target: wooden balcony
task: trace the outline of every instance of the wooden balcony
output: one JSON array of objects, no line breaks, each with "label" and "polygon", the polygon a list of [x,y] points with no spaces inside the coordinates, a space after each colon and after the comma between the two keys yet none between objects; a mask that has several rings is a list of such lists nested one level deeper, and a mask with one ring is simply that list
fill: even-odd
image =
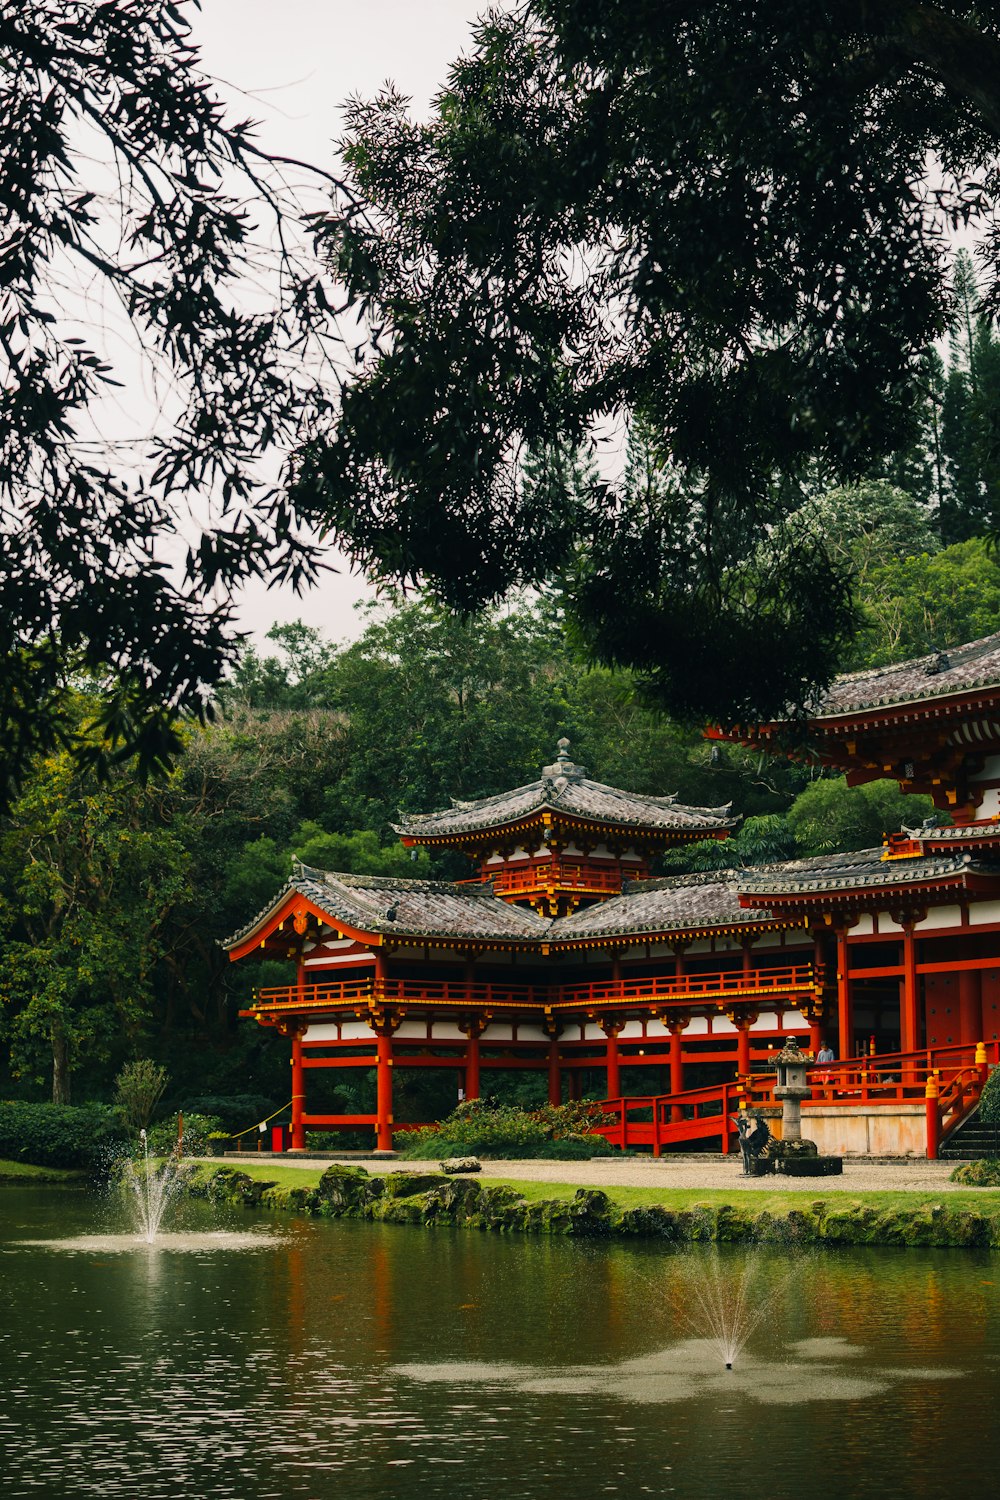
[{"label": "wooden balcony", "polygon": [[253,1005],[246,1014],[288,1011],[318,1012],[373,1003],[457,1010],[480,1008],[541,1014],[646,1007],[689,1009],[692,1004],[713,1004],[722,1009],[733,1002],[794,1003],[816,993],[816,980],[811,964],[761,969],[733,970],[566,984],[543,984],[386,978],[378,981],[370,975],[326,983],[261,989],[255,992]]},{"label": "wooden balcony", "polygon": [[[483,883],[492,883],[495,894],[501,896],[546,894],[560,892],[576,894],[616,895],[620,893],[623,877],[627,879],[627,871],[617,864],[607,865],[590,862],[572,862],[552,859],[526,865],[503,866],[484,872]],[[641,878],[642,871],[637,868],[635,874]]]}]

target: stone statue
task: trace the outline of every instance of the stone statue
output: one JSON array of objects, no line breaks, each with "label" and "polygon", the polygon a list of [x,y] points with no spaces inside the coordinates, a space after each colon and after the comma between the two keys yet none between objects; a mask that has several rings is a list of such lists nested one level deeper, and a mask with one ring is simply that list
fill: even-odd
[{"label": "stone statue", "polygon": [[741,1112],[736,1118],[737,1131],[743,1160],[743,1175],[757,1175],[755,1165],[766,1151],[772,1138],[767,1122],[761,1116],[747,1112]]}]

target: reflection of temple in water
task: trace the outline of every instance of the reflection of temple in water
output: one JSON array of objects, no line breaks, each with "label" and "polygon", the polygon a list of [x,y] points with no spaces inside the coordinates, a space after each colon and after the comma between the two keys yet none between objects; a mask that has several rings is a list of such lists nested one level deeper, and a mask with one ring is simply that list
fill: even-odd
[{"label": "reflection of temple in water", "polygon": [[[711,737],[799,755],[846,774],[850,784],[893,777],[905,791],[929,793],[947,824],[891,831],[880,848],[755,868],[655,879],[650,870],[658,852],[705,839],[725,840],[738,823],[729,807],[699,808],[603,785],[571,760],[567,740],[536,782],[398,824],[404,845],[464,852],[477,872],[462,883],[359,876],[297,867],[288,886],[226,946],[233,960],[258,955],[295,961],[295,983],[257,993],[249,1015],[292,1041],[293,1148],[302,1149],[307,1129],[372,1128],[380,1150],[393,1146],[393,1077],[401,1069],[451,1069],[458,1097],[479,1098],[485,1074],[519,1069],[544,1073],[550,1101],[605,1096],[617,1122],[605,1131],[615,1143],[661,1150],[712,1140],[729,1149],[729,1117],[743,1102],[769,1102],[767,1058],[789,1034],[814,1051],[828,1038],[838,1061],[811,1074],[810,1133],[824,1150],[929,1153],[973,1108],[989,1061],[1000,1061],[1000,634],[950,652],[838,679],[806,722],[713,729]],[[374,1114],[328,1114],[309,1109],[307,1078],[312,1069],[375,1069],[378,1099]]]}]

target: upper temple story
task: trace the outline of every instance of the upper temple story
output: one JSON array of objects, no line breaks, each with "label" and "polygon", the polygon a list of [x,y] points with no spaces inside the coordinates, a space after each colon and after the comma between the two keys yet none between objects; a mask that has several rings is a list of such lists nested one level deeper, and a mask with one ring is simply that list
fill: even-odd
[{"label": "upper temple story", "polygon": [[468,801],[453,800],[451,807],[433,813],[408,815],[393,827],[405,845],[447,847],[461,851],[479,863],[479,881],[491,883],[495,893],[508,901],[547,911],[552,916],[620,893],[623,879],[648,879],[652,855],[668,845],[727,837],[740,821],[729,805],[712,808],[686,807],[674,797],[629,792],[593,780],[569,756],[569,740],[559,740],[556,761],[542,768],[540,779],[507,792]]},{"label": "upper temple story", "polygon": [[769,723],[717,726],[707,731],[709,739],[732,740],[775,754],[787,754],[845,772],[850,786],[878,779],[895,779],[903,791],[930,795],[936,807],[948,812],[957,826],[993,828],[1000,822],[1000,631],[985,638],[901,662],[837,677],[829,688],[817,694],[805,713]]}]

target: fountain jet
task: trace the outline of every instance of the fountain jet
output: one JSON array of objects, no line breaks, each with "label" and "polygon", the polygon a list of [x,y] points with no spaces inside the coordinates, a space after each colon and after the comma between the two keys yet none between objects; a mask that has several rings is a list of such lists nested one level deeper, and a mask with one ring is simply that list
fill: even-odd
[{"label": "fountain jet", "polygon": [[172,1157],[157,1170],[151,1162],[147,1132],[144,1128],[139,1132],[144,1156],[139,1168],[131,1159],[125,1163],[125,1181],[131,1193],[138,1236],[148,1244],[155,1243],[164,1214],[177,1186],[177,1163]]}]

